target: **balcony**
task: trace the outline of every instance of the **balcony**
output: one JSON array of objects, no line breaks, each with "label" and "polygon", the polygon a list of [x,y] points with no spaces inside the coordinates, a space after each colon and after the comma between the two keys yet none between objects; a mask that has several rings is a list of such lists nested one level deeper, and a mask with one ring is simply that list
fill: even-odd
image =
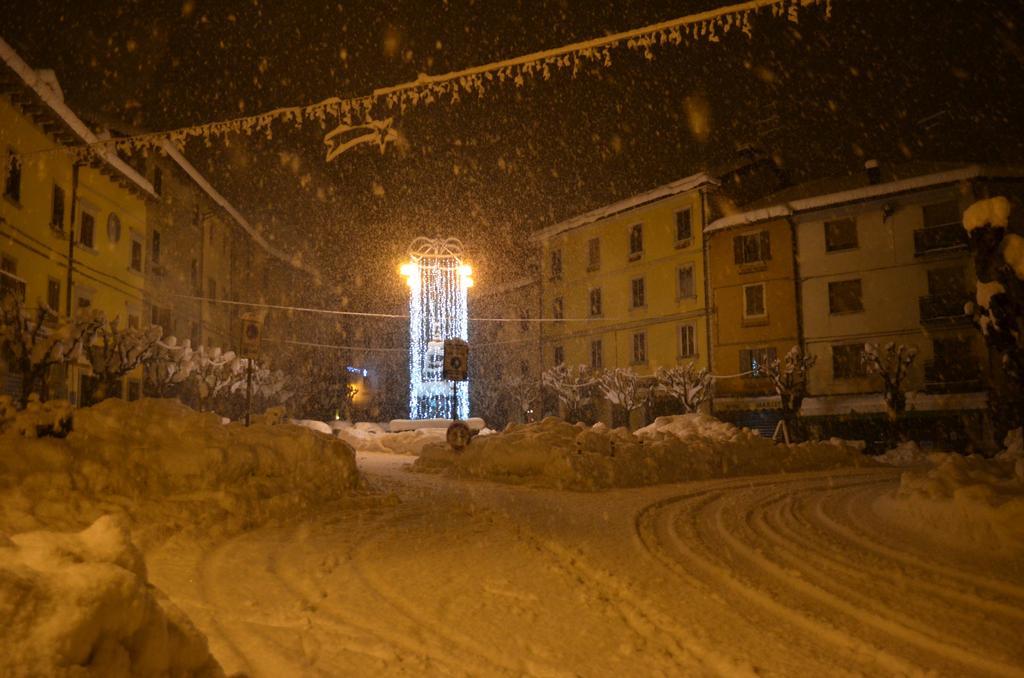
[{"label": "balcony", "polygon": [[933,295],[919,297],[920,323],[926,325],[944,325],[966,324],[970,322],[970,316],[965,313],[964,307],[969,300],[966,295]]},{"label": "balcony", "polygon": [[919,257],[934,254],[967,250],[969,242],[967,234],[960,223],[952,223],[939,226],[914,230],[914,240],[915,256]]},{"label": "balcony", "polygon": [[983,387],[980,370],[974,363],[975,357],[968,355],[950,358],[926,361],[924,365],[925,385],[925,391],[929,393],[963,393],[980,391]]}]

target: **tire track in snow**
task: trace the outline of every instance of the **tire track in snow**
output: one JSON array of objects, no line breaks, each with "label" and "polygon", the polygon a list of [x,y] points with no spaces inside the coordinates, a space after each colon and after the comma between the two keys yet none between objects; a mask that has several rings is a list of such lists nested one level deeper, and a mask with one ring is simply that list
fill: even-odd
[{"label": "tire track in snow", "polygon": [[[913,660],[925,653],[923,666],[931,666],[936,656],[957,667],[1012,676],[1020,672],[1020,665],[987,656],[982,648],[966,648],[949,628],[935,630],[889,603],[899,604],[900,590],[888,589],[888,601],[861,595],[855,571],[820,544],[839,544],[838,553],[862,561],[865,548],[836,539],[828,524],[791,521],[783,507],[812,497],[817,502],[838,501],[848,493],[876,494],[892,486],[891,473],[861,472],[803,478],[758,480],[751,482],[728,482],[654,503],[638,513],[635,523],[636,534],[645,547],[681,578],[692,581],[697,571],[735,597],[739,605],[755,603],[758,609],[749,613],[759,624],[783,624],[799,630],[827,641],[839,655],[833,660],[849,670],[851,661],[873,672],[921,672]],[[972,611],[1005,644],[1012,635],[986,618],[996,611],[1007,612],[1007,605],[958,589],[945,592],[944,603]],[[909,561],[897,559],[896,566],[922,568],[932,582],[940,581],[947,587],[964,579],[962,573],[952,582],[942,576],[944,566],[933,567],[921,557]],[[944,611],[926,596],[918,595],[912,599],[919,615]],[[935,584],[908,590],[935,593]],[[1000,619],[1011,623],[1019,617],[1011,613]],[[888,557],[899,552],[886,547]],[[878,556],[877,550],[867,552],[872,559]],[[833,567],[823,574],[815,568]],[[901,638],[894,648],[891,638]],[[907,654],[905,644],[915,649]]]}]

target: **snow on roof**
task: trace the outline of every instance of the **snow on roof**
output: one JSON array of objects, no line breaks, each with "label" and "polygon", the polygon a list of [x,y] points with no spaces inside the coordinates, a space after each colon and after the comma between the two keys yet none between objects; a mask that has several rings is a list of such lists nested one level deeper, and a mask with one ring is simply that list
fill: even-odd
[{"label": "snow on roof", "polygon": [[975,178],[1024,178],[1024,169],[1011,167],[995,167],[973,164],[956,169],[842,191],[823,194],[776,204],[723,217],[714,221],[704,229],[706,233],[743,225],[839,205],[861,202],[889,195],[914,191],[936,186],[956,183]]},{"label": "snow on roof", "polygon": [[224,209],[256,242],[270,254],[294,266],[293,258],[269,243],[258,229],[252,226],[244,216],[221,194],[207,180],[170,141],[162,140],[160,144],[163,150],[213,201]]},{"label": "snow on roof", "polygon": [[532,238],[536,242],[578,227],[595,222],[608,217],[640,207],[649,203],[689,191],[705,185],[719,185],[718,181],[706,173],[698,173],[651,190],[591,211],[545,228],[535,233]]},{"label": "snow on roof", "polygon": [[[87,144],[95,144],[100,140],[63,101],[63,94],[54,90],[50,83],[52,72],[49,76],[46,71],[38,72],[31,68],[13,49],[7,42],[0,38],[0,57],[3,61],[65,124]],[[96,147],[94,150],[99,157],[124,176],[146,194],[154,198],[158,197],[150,183],[114,153],[106,148]]]}]

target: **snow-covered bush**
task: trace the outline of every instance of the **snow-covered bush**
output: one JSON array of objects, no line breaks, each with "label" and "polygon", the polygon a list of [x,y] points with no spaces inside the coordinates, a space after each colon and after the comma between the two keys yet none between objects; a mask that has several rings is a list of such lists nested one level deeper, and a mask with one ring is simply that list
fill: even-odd
[{"label": "snow-covered bush", "polygon": [[542,382],[545,388],[553,392],[558,401],[566,411],[568,418],[578,420],[584,418],[584,409],[591,401],[596,383],[591,370],[582,364],[571,368],[561,364],[543,371]]},{"label": "snow-covered bush", "polygon": [[997,379],[993,385],[997,390],[995,401],[1005,422],[1006,428],[1014,428],[1024,423],[1024,353],[1024,232],[1019,222],[1011,226],[1012,203],[1006,198],[1001,196],[975,202],[963,213],[963,226],[969,232],[977,279],[977,288],[974,302],[968,304],[967,310],[984,336],[987,344],[1000,358],[1003,370],[1010,383]]},{"label": "snow-covered bush", "polygon": [[234,352],[230,351],[224,351],[218,347],[212,347],[200,346],[193,354],[194,366],[191,373],[191,379],[195,382],[199,408],[202,412],[211,409],[212,401],[223,394],[229,393],[233,384],[237,383],[239,376],[239,363]]},{"label": "snow-covered bush", "polygon": [[803,401],[807,395],[808,373],[816,361],[816,356],[806,354],[797,346],[793,346],[781,360],[776,358],[767,362],[762,368],[763,374],[769,378],[776,393],[780,398],[782,416],[790,432],[795,435],[801,435],[799,423],[799,412]]},{"label": "snow-covered bush", "polygon": [[49,436],[63,437],[71,430],[73,413],[73,409],[69,401],[59,400],[41,401],[36,394],[32,394],[26,406],[19,411],[10,396],[0,395],[0,433],[11,432],[18,436],[30,438]]},{"label": "snow-covered bush", "polygon": [[99,381],[94,397],[95,402],[104,399],[107,393],[118,390],[119,380],[147,361],[154,352],[162,335],[162,328],[156,324],[145,328],[120,327],[119,318],[115,318],[100,324],[91,341],[85,342],[83,348],[86,357],[91,366],[93,374]]},{"label": "snow-covered bush", "polygon": [[329,359],[325,356],[313,354],[301,367],[292,387],[294,392],[289,406],[294,415],[324,420],[333,418],[336,414],[344,418],[352,418],[352,404],[356,394],[356,389],[348,380],[344,365],[336,360]]},{"label": "snow-covered bush", "polygon": [[47,374],[53,367],[62,366],[77,359],[80,355],[83,345],[89,343],[103,322],[102,313],[93,309],[82,309],[71,319],[62,318],[40,301],[35,309],[25,309],[18,295],[8,290],[0,295],[0,352],[10,371],[21,376],[20,407],[26,406],[32,393],[38,393],[43,400],[48,398]]},{"label": "snow-covered bush", "polygon": [[917,354],[917,347],[888,342],[881,351],[876,344],[866,343],[862,357],[869,373],[878,375],[882,378],[884,400],[890,428],[891,442],[895,442],[899,432],[899,423],[906,410],[905,380]]},{"label": "snow-covered bush", "polygon": [[125,520],[106,515],[79,533],[36,531],[0,538],[0,615],[3,619],[3,630],[0,634],[0,674],[8,676],[191,676],[212,678],[225,675],[211,654],[205,638],[195,629],[187,617],[148,583],[142,553],[132,544]]},{"label": "snow-covered bush", "polygon": [[706,368],[698,368],[691,362],[685,365],[668,368],[659,367],[656,373],[656,391],[677,400],[682,408],[683,413],[692,413],[698,411],[702,403],[710,398],[713,381],[712,376]]},{"label": "snow-covered bush", "polygon": [[644,400],[641,394],[640,381],[638,376],[631,369],[615,367],[602,370],[597,374],[597,385],[602,395],[614,407],[619,407],[625,412],[627,423],[632,412],[643,404]]}]

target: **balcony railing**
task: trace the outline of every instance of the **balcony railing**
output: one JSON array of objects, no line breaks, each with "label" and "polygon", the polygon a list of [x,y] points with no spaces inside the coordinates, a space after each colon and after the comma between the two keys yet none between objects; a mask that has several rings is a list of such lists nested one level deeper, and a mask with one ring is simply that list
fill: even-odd
[{"label": "balcony railing", "polygon": [[961,393],[978,391],[982,389],[982,382],[980,369],[972,364],[973,356],[958,356],[954,359],[939,359],[926,361],[924,365],[925,383],[925,391],[932,393]]},{"label": "balcony railing", "polygon": [[959,222],[944,225],[914,230],[915,257],[935,253],[967,249],[969,243],[966,231]]},{"label": "balcony railing", "polygon": [[919,297],[919,305],[921,324],[946,323],[952,324],[968,322],[970,318],[965,311],[965,304],[970,300],[964,295],[929,295]]}]

